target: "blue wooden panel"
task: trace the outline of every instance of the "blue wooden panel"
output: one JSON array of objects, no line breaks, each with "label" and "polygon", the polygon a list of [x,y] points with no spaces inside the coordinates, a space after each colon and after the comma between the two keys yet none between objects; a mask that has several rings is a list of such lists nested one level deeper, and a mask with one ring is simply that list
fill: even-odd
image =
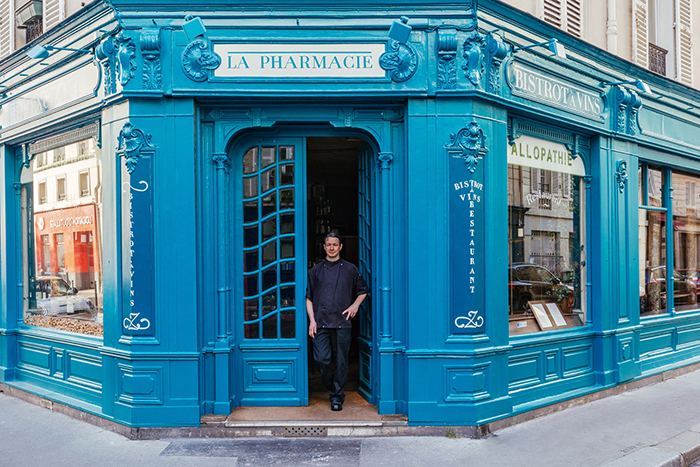
[{"label": "blue wooden panel", "polygon": [[122,364],[118,364],[118,400],[125,403],[137,405],[150,405],[155,404],[159,405],[163,404],[163,367],[136,367]]},{"label": "blue wooden panel", "polygon": [[563,373],[564,377],[570,377],[585,372],[592,371],[592,346],[564,348],[563,351]]},{"label": "blue wooden panel", "polygon": [[643,332],[640,338],[640,355],[642,358],[646,355],[669,352],[673,351],[673,337],[674,329],[665,329],[665,330],[647,333]]},{"label": "blue wooden panel", "polygon": [[700,324],[694,323],[694,324],[683,326],[679,326],[677,329],[677,344],[676,349],[679,350],[686,348],[700,345]]},{"label": "blue wooden panel", "polygon": [[244,359],[244,392],[297,392],[296,363],[295,359],[281,360],[271,359]]},{"label": "blue wooden panel", "polygon": [[66,373],[68,381],[97,390],[101,390],[102,384],[102,362],[100,358],[70,351],[66,352],[67,360],[67,369]]},{"label": "blue wooden panel", "polygon": [[473,401],[490,398],[491,394],[491,377],[488,364],[483,365],[467,366],[459,366],[445,365],[444,370],[445,391],[444,398],[445,402],[469,401]]},{"label": "blue wooden panel", "polygon": [[510,358],[508,363],[509,377],[509,389],[512,390],[537,384],[542,381],[541,374],[541,366],[542,352],[536,352]]},{"label": "blue wooden panel", "polygon": [[51,348],[48,346],[25,342],[18,342],[18,367],[22,369],[45,375],[50,375],[50,352]]}]

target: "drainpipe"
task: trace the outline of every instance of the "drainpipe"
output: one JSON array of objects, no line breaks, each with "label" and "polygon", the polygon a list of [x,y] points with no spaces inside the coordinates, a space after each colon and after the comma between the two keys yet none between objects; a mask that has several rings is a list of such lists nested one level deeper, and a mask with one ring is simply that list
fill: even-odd
[{"label": "drainpipe", "polygon": [[613,54],[617,54],[617,35],[618,33],[616,17],[616,0],[607,0],[607,27],[606,31],[607,41],[606,47],[607,51]]}]

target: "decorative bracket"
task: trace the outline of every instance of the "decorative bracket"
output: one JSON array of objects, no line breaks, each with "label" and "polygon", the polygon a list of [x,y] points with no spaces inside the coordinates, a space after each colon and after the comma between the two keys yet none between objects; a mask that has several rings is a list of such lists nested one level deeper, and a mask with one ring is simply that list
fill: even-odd
[{"label": "decorative bracket", "polygon": [[457,134],[450,134],[451,142],[445,146],[449,155],[453,153],[453,157],[462,157],[468,169],[472,174],[475,172],[477,163],[479,158],[484,156],[488,151],[486,144],[486,138],[483,131],[476,121],[472,121],[465,127],[459,130]]},{"label": "decorative bracket", "polygon": [[627,163],[624,159],[619,159],[616,164],[616,169],[615,178],[618,185],[619,192],[623,194],[628,178]]},{"label": "decorative bracket", "polygon": [[160,29],[143,29],[139,39],[143,62],[143,70],[142,83],[143,89],[154,90],[161,89],[162,85],[162,75],[160,55]]},{"label": "decorative bracket", "polygon": [[395,40],[388,40],[386,47],[386,52],[381,55],[379,59],[379,64],[382,69],[390,72],[389,75],[393,82],[404,82],[411,78],[415,73],[417,69],[417,55],[414,49],[408,44],[402,44]]},{"label": "decorative bracket", "polygon": [[613,131],[634,136],[637,134],[637,129],[639,125],[638,118],[638,112],[642,104],[642,100],[636,92],[618,85],[616,85],[611,88],[608,95],[612,95],[613,107],[615,114],[613,121]]},{"label": "decorative bracket", "polygon": [[151,143],[151,135],[147,134],[133,126],[129,121],[124,125],[118,136],[118,141],[117,156],[124,157],[128,173],[132,174],[138,164],[138,160],[142,157],[141,153],[143,148],[147,148],[151,149],[155,147]]},{"label": "decorative bracket", "polygon": [[464,63],[461,65],[465,75],[473,86],[477,88],[481,86],[481,80],[484,74],[485,68],[484,59],[485,37],[476,30],[468,34],[463,46],[464,51],[463,53]]},{"label": "decorative bracket", "polygon": [[493,33],[489,33],[486,38],[486,49],[488,74],[488,78],[485,84],[487,92],[494,94],[500,94],[501,88],[501,74],[500,69],[504,59],[508,56],[509,48],[502,40],[501,37]]},{"label": "decorative bracket", "polygon": [[115,38],[114,41],[116,48],[116,69],[120,84],[124,86],[134,77],[137,67],[135,57],[135,44],[132,38],[125,35],[122,30]]},{"label": "decorative bracket", "polygon": [[216,70],[221,65],[221,57],[213,51],[210,42],[202,38],[197,38],[188,44],[183,51],[181,58],[181,66],[183,71],[188,78],[196,82],[203,82],[208,80],[210,71]]},{"label": "decorative bracket", "polygon": [[567,143],[565,144],[566,148],[570,151],[573,158],[576,159],[579,155],[580,157],[581,140],[581,136],[576,134],[574,135],[573,136],[573,140],[571,143]]}]

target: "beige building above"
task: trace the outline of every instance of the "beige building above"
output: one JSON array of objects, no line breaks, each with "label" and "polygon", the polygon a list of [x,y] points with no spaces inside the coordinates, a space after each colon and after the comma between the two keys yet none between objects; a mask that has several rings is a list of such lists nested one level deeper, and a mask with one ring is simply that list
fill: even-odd
[{"label": "beige building above", "polygon": [[624,59],[674,80],[698,88],[700,81],[696,64],[700,58],[699,35],[694,35],[692,31],[700,25],[700,3],[696,2],[694,9],[692,0],[503,0],[508,4],[562,29],[568,33]]}]

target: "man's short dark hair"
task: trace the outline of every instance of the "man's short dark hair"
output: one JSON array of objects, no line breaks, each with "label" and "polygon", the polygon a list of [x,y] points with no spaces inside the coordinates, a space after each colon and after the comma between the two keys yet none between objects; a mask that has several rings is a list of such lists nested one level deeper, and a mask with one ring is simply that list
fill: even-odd
[{"label": "man's short dark hair", "polygon": [[324,239],[324,244],[325,244],[328,238],[337,238],[339,242],[340,246],[341,245],[343,244],[343,240],[338,231],[334,229],[334,230],[329,231],[326,235]]}]

